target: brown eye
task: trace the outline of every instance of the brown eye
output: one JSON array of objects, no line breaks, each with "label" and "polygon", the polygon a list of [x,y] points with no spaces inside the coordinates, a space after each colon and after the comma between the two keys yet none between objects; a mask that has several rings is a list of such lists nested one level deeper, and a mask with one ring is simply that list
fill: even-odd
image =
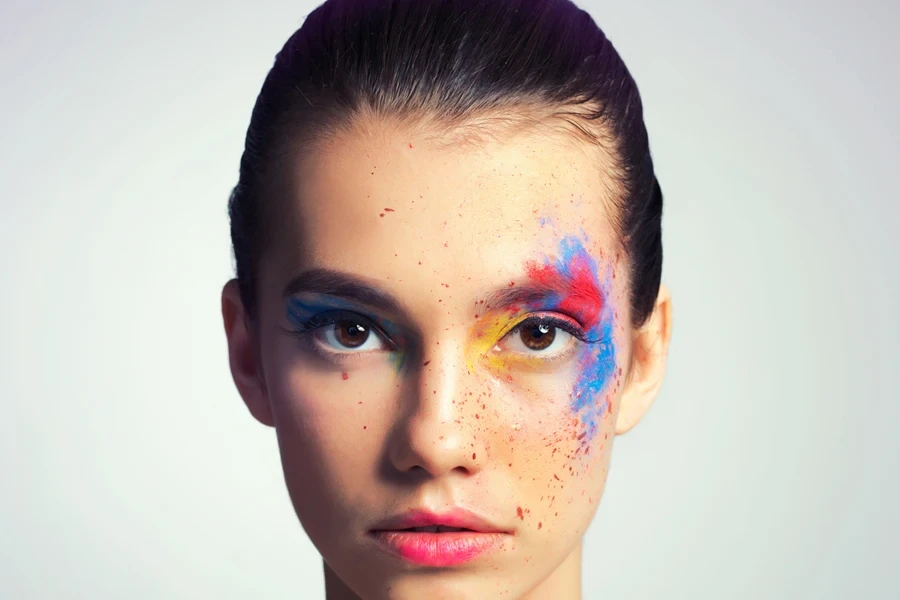
[{"label": "brown eye", "polygon": [[527,348],[534,350],[543,350],[549,347],[553,342],[556,336],[556,329],[554,326],[542,323],[531,327],[523,327],[520,331],[520,338]]},{"label": "brown eye", "polygon": [[335,322],[334,327],[334,335],[337,342],[347,348],[357,348],[363,345],[368,339],[371,333],[371,329],[358,322],[345,319]]}]

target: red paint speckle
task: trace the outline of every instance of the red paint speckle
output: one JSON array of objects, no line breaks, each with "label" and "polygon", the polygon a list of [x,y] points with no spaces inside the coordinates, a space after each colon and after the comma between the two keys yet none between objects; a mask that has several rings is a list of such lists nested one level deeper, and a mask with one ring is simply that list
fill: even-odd
[{"label": "red paint speckle", "polygon": [[341,374],[343,380],[348,380],[349,378],[349,374],[346,372],[342,372],[342,376]]},{"label": "red paint speckle", "polygon": [[425,366],[429,365],[431,361],[429,360],[430,361],[425,361],[423,364],[423,366]]},{"label": "red paint speckle", "polygon": [[517,507],[517,516],[520,520],[524,520],[524,517],[523,510],[521,507]]},{"label": "red paint speckle", "polygon": [[542,527],[542,522],[539,522],[538,525],[538,529],[539,531]]},{"label": "red paint speckle", "polygon": [[384,208],[383,210],[386,212],[395,212],[394,209],[390,208]]}]

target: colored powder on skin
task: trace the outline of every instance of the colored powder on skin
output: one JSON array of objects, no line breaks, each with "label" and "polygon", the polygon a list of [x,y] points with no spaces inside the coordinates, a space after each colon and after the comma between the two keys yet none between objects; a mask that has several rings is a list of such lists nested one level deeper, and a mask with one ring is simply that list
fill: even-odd
[{"label": "colored powder on skin", "polygon": [[556,292],[559,309],[577,318],[586,329],[590,343],[583,344],[579,358],[579,375],[573,387],[571,407],[586,428],[585,442],[589,443],[599,429],[599,422],[610,404],[600,400],[600,394],[613,378],[616,370],[616,356],[613,340],[613,310],[606,300],[610,295],[610,274],[606,278],[604,285],[600,283],[598,265],[578,237],[568,236],[561,241],[559,254],[553,262],[548,260],[542,265],[531,263],[527,268],[528,277],[534,282],[548,287]]},{"label": "colored powder on skin", "polygon": [[609,406],[609,402],[600,402],[600,394],[613,378],[616,370],[616,356],[613,341],[613,311],[606,301],[610,294],[610,277],[608,274],[603,285],[599,280],[599,267],[580,239],[574,236],[567,236],[561,242],[558,254],[553,260],[547,259],[541,264],[533,262],[526,265],[526,273],[531,283],[553,291],[553,296],[550,301],[561,311],[579,320],[585,329],[589,343],[583,343],[579,355],[579,375],[573,387],[571,407],[586,428],[585,443],[590,443],[599,428],[600,420]]},{"label": "colored powder on skin", "polygon": [[506,372],[510,366],[501,355],[492,351],[494,347],[511,327],[511,319],[522,309],[514,306],[507,309],[506,314],[496,316],[493,320],[480,323],[473,336],[474,340],[471,350],[467,353],[466,360],[469,371],[477,370],[475,360],[484,360],[488,369],[496,373]]}]

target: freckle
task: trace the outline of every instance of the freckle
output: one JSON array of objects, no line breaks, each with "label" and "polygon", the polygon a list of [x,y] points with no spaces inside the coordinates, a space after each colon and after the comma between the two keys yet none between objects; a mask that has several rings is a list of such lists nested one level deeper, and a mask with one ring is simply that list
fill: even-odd
[{"label": "freckle", "polygon": [[382,213],[378,216],[383,217],[386,215],[383,213]]},{"label": "freckle", "polygon": [[367,430],[367,426],[363,426],[364,431],[366,428]]},{"label": "freckle", "polygon": [[517,516],[520,520],[524,520],[524,518],[523,511],[521,507],[517,507]]},{"label": "freckle", "polygon": [[511,467],[512,467],[512,463],[509,463],[508,466]]},{"label": "freckle", "polygon": [[348,380],[349,378],[349,374],[346,372],[342,372],[342,379],[344,380]]},{"label": "freckle", "polygon": [[362,405],[363,403],[364,402],[360,401],[359,400],[358,405]]}]

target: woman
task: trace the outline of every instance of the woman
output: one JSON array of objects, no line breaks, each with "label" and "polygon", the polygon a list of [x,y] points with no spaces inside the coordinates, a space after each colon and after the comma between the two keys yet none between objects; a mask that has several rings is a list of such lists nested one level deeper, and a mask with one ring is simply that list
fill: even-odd
[{"label": "woman", "polygon": [[234,380],[253,417],[276,430],[287,487],[299,521],[323,557],[328,599],[385,598],[519,598],[564,600],[580,598],[581,540],[602,497],[614,437],[632,428],[650,406],[661,384],[670,334],[670,295],[660,283],[662,193],[654,175],[638,90],[617,53],[589,16],[567,0],[329,0],[311,13],[278,55],[255,105],[229,210],[238,276],[223,289],[222,307]]}]

